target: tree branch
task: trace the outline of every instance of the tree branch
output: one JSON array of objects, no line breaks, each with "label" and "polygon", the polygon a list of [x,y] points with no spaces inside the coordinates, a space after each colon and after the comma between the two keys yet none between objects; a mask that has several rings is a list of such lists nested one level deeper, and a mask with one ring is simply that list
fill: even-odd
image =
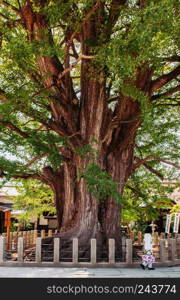
[{"label": "tree branch", "polygon": [[18,174],[13,176],[13,178],[18,179],[22,179],[26,180],[31,179],[36,179],[41,180],[41,176],[40,175],[36,173],[31,173],[33,174],[30,173],[28,174]]},{"label": "tree branch", "polygon": [[151,81],[150,90],[151,93],[159,89],[169,82],[177,77],[180,73],[180,66],[179,66],[172,71],[168,73],[161,76],[155,80]]},{"label": "tree branch", "polygon": [[172,166],[178,169],[180,169],[180,166],[179,166],[172,162],[168,160],[164,159],[154,156],[154,159],[160,161],[164,163]]},{"label": "tree branch", "polygon": [[21,8],[21,4],[19,0],[17,0],[17,1],[19,8],[20,10]]},{"label": "tree branch", "polygon": [[107,24],[107,29],[109,34],[111,34],[111,31],[114,26],[115,25],[117,21],[121,10],[121,6],[122,6],[128,1],[126,0],[112,0],[110,6],[109,14],[109,18]]},{"label": "tree branch", "polygon": [[162,180],[164,179],[163,175],[158,171],[153,168],[146,163],[143,163],[143,166],[147,169],[152,173],[154,174]]},{"label": "tree branch", "polygon": [[14,6],[6,1],[2,0],[0,1],[0,5],[2,2],[2,6],[3,5],[10,8],[16,12],[17,13],[19,13],[19,10]]},{"label": "tree branch", "polygon": [[77,59],[79,58],[79,56],[76,50],[74,43],[72,41],[71,46],[73,52],[73,56]]},{"label": "tree branch", "polygon": [[12,123],[10,121],[6,121],[0,120],[0,124],[1,124],[6,127],[7,127],[18,134],[19,135],[24,138],[28,138],[29,136],[29,135],[20,129]]},{"label": "tree branch", "polygon": [[[41,175],[40,175],[37,173],[23,173],[25,174],[21,173],[23,174],[16,174],[12,175],[12,178],[17,179],[23,179],[27,180],[28,179],[36,179],[41,180]],[[7,176],[7,175],[0,167],[0,178],[3,178]]]},{"label": "tree branch", "polygon": [[78,29],[75,30],[72,34],[67,42],[67,45],[71,45],[71,44],[73,40],[77,35],[82,28],[83,26],[90,18],[95,12],[97,10],[98,10],[101,4],[102,0],[97,0],[97,1],[93,7],[89,10],[83,18],[83,20],[81,24],[79,24]]},{"label": "tree branch", "polygon": [[58,79],[59,80],[60,80],[68,73],[74,68],[75,68],[81,59],[91,59],[95,57],[95,56],[80,55],[78,59],[73,63],[71,63],[73,64],[69,66],[71,67],[66,68],[64,71],[59,74]]},{"label": "tree branch", "polygon": [[174,87],[169,90],[165,92],[160,94],[154,95],[151,97],[151,101],[164,97],[171,95],[179,91],[180,91],[180,85],[177,85],[179,86]]},{"label": "tree branch", "polygon": [[8,18],[7,16],[0,12],[0,16],[4,18],[5,20],[9,20],[9,16]]},{"label": "tree branch", "polygon": [[133,171],[135,171],[138,167],[142,166],[142,165],[152,173],[154,174],[162,180],[164,179],[163,175],[158,171],[156,170],[145,162],[153,157],[153,155],[150,155],[146,157],[143,159],[139,159],[141,158],[135,157],[135,158],[137,162],[138,163],[134,164]]},{"label": "tree branch", "polygon": [[174,62],[180,62],[180,56],[176,55],[174,55],[170,57],[164,57],[160,58],[163,60],[161,61]]},{"label": "tree branch", "polygon": [[43,158],[47,156],[48,154],[49,153],[45,153],[41,155],[39,155],[37,156],[32,159],[24,166],[25,168],[29,167],[35,162],[38,160]]},{"label": "tree branch", "polygon": [[174,104],[176,103],[170,103],[172,104],[168,103],[161,103],[154,105],[157,106],[180,106],[180,102],[178,103]]},{"label": "tree branch", "polygon": [[113,97],[106,100],[108,101],[106,102],[111,103],[119,100],[121,98],[118,96]]},{"label": "tree branch", "polygon": [[[0,115],[0,123],[5,126],[10,128],[10,129],[14,131],[21,136],[25,138],[29,137],[26,133],[21,130],[16,126],[12,123],[8,121],[3,121],[3,116]],[[39,114],[38,121],[40,123],[47,128],[49,126],[46,121],[42,119],[42,117],[39,113],[38,115],[38,111],[34,111],[36,118]],[[0,89],[0,101],[7,101],[9,100],[4,91]],[[31,113],[26,112],[28,111],[20,110],[22,113],[29,117],[34,119],[34,115]],[[34,94],[33,97],[37,95],[35,94]],[[33,111],[31,108],[31,112]],[[45,91],[45,88],[44,89]],[[36,120],[37,122],[37,119]]]},{"label": "tree branch", "polygon": [[134,194],[134,195],[138,195],[136,196],[140,197],[144,198],[144,194],[139,190],[133,187],[128,184],[127,183],[126,188],[127,188],[131,190]]},{"label": "tree branch", "polygon": [[142,164],[143,166],[145,162],[146,164],[146,161],[151,160],[156,160],[172,166],[178,169],[180,169],[180,166],[179,166],[172,162],[168,160],[158,157],[154,155],[148,155],[148,156],[142,159],[140,159],[137,157],[135,157],[135,160],[138,162],[134,164],[133,169],[134,170],[141,166]]}]

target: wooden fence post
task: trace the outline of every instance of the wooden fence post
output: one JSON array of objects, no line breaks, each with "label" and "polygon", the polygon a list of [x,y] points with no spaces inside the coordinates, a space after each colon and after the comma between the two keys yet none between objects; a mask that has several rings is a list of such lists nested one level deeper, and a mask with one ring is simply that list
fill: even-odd
[{"label": "wooden fence post", "polygon": [[168,233],[167,236],[168,239],[170,239],[172,235],[171,233]]},{"label": "wooden fence post", "polygon": [[133,263],[132,262],[132,254],[133,250],[132,241],[131,239],[126,239],[126,262],[129,264]]},{"label": "wooden fence post", "polygon": [[36,230],[34,230],[33,235],[33,244],[37,243],[36,242],[36,240],[38,236],[38,231]]},{"label": "wooden fence post", "polygon": [[27,231],[23,231],[24,245],[26,249],[27,243]]},{"label": "wooden fence post", "polygon": [[160,239],[164,239],[165,237],[165,233],[160,233]]},{"label": "wooden fence post", "polygon": [[166,260],[166,255],[165,244],[165,240],[164,239],[160,239],[160,260],[161,262],[165,262]]},{"label": "wooden fence post", "polygon": [[17,247],[18,235],[18,232],[15,232],[14,241],[14,248],[16,251]]},{"label": "wooden fence post", "polygon": [[60,238],[54,238],[54,263],[58,263],[59,261],[59,260],[60,254],[59,256],[60,252]]},{"label": "wooden fence post", "polygon": [[130,232],[129,237],[133,242],[134,240],[134,232]]},{"label": "wooden fence post", "polygon": [[141,245],[142,241],[142,232],[140,231],[138,231],[138,244]]},{"label": "wooden fence post", "polygon": [[126,239],[123,235],[122,240],[122,261],[125,261],[126,259]]},{"label": "wooden fence post", "polygon": [[30,244],[33,245],[34,239],[34,230],[31,230],[31,235],[29,236],[31,236],[30,240]]},{"label": "wooden fence post", "polygon": [[29,231],[27,231],[27,247],[30,246],[31,240],[30,241],[31,236],[30,238],[31,232]]},{"label": "wooden fence post", "polygon": [[52,230],[48,230],[48,237],[52,237]]},{"label": "wooden fence post", "polygon": [[14,248],[14,232],[11,232],[11,250],[15,249]]},{"label": "wooden fence post", "polygon": [[18,240],[18,260],[19,262],[23,262],[24,250],[24,238],[23,237],[19,237]]},{"label": "wooden fence post", "polygon": [[46,234],[45,231],[46,230],[41,230],[41,238],[44,239],[45,239]]},{"label": "wooden fence post", "polygon": [[73,238],[73,263],[78,263],[78,239],[77,238]]},{"label": "wooden fence post", "polygon": [[109,239],[109,262],[110,264],[114,264],[115,262],[115,239]]},{"label": "wooden fence post", "polygon": [[97,260],[97,248],[96,239],[91,239],[91,264],[96,264]]},{"label": "wooden fence post", "polygon": [[13,232],[11,232],[10,235],[10,250],[14,249],[13,248]]},{"label": "wooden fence post", "polygon": [[153,235],[153,244],[155,245],[159,245],[159,241],[158,232],[154,232]]},{"label": "wooden fence post", "polygon": [[41,262],[41,251],[42,241],[41,237],[37,237],[39,238],[36,238],[36,262],[39,263]]},{"label": "wooden fence post", "polygon": [[6,238],[2,236],[0,238],[0,263],[4,261],[5,256],[5,252]]},{"label": "wooden fence post", "polygon": [[176,247],[175,243],[175,239],[172,239],[172,238],[168,240],[168,260],[173,260],[171,261],[175,260],[175,254],[176,250],[175,247]]},{"label": "wooden fence post", "polygon": [[178,237],[178,233],[175,233],[174,236],[175,239],[179,238]]},{"label": "wooden fence post", "polygon": [[180,238],[177,238],[176,241],[176,248],[177,254],[177,258],[180,259]]}]

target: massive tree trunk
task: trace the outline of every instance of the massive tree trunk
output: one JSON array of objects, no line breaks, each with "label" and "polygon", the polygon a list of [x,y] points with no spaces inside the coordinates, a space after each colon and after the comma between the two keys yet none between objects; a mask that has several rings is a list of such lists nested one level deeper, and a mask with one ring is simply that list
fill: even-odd
[{"label": "massive tree trunk", "polygon": [[[76,154],[73,154],[70,162],[64,162],[57,173],[52,172],[52,180],[50,180],[50,184],[54,191],[55,195],[55,201],[58,214],[58,228],[60,236],[64,238],[70,239],[78,236],[80,245],[88,245],[90,238],[98,238],[99,244],[103,243],[106,244],[109,238],[115,238],[117,245],[120,245],[121,234],[120,229],[121,219],[120,221],[121,204],[111,197],[101,200],[95,198],[89,191],[86,183],[83,177],[79,176],[82,171],[88,164],[88,159],[83,158]],[[118,190],[121,195],[122,193],[126,182],[132,172],[134,143],[137,129],[140,122],[139,120],[134,123],[124,124],[124,138],[122,139],[118,138],[118,146],[113,146],[115,150],[109,151],[109,147],[100,146],[96,163],[99,163],[103,171],[107,171],[118,184]],[[50,179],[49,173],[47,178]],[[92,136],[89,137],[94,137],[94,133]]]},{"label": "massive tree trunk", "polygon": [[[87,258],[91,238],[97,238],[98,245],[101,247],[103,244],[107,250],[108,238],[114,238],[116,242],[116,257],[121,259],[121,204],[119,203],[112,197],[107,198],[102,200],[98,199],[89,192],[85,179],[78,176],[82,169],[88,162],[75,154],[74,161],[64,163],[58,174],[53,174],[54,182],[52,186],[55,196],[55,200],[57,211],[59,236],[64,240],[68,241],[75,237],[79,238],[79,246],[88,251],[84,254]],[[122,195],[125,184],[131,173],[133,157],[133,146],[131,143],[125,150],[112,152],[109,154],[103,151],[99,152],[99,163],[104,171],[105,169],[118,184],[118,190]]]}]

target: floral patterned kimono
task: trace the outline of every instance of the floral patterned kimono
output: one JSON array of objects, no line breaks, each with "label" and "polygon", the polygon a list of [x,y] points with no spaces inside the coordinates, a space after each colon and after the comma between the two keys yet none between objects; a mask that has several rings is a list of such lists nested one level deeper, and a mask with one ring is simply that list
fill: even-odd
[{"label": "floral patterned kimono", "polygon": [[145,253],[142,257],[142,263],[145,267],[148,266],[146,267],[152,268],[152,264],[155,262],[155,258],[152,253],[153,252],[149,251]]},{"label": "floral patterned kimono", "polygon": [[144,238],[144,255],[142,257],[142,265],[145,267],[152,268],[152,265],[155,261],[155,257],[153,256],[152,249],[152,235],[149,233],[145,233]]}]

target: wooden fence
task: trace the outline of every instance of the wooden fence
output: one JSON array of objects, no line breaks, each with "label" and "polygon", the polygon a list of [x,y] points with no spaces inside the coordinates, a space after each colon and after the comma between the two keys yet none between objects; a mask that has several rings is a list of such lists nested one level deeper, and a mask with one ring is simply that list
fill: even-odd
[{"label": "wooden fence", "polygon": [[[180,234],[175,233],[175,234],[170,233],[166,234],[164,232],[162,233],[154,232],[152,235],[153,240],[153,244],[155,245],[159,244],[159,240],[162,239],[168,238],[166,239],[172,238],[176,238],[174,239],[180,238]],[[143,240],[144,236],[142,232],[140,231],[138,232],[131,232],[128,234],[128,238],[130,238],[133,242],[133,244],[141,245],[143,244]]]},{"label": "wooden fence", "polygon": [[[47,230],[49,231],[41,230],[31,230],[29,231],[10,232],[10,236],[7,236],[7,233],[3,233],[2,236],[7,238],[6,239],[6,248],[10,250],[16,249],[17,247],[17,242],[19,237],[23,237],[24,238],[24,242],[25,248],[27,248],[35,245],[35,242],[37,237],[42,237],[40,238],[44,239],[48,237],[52,237],[56,236],[57,232],[57,230]],[[159,242],[161,239],[165,239],[176,238],[174,239],[180,238],[180,234],[174,234],[174,235],[170,233],[168,234],[155,232],[153,235],[153,242],[154,246],[159,246]],[[131,232],[127,235],[126,239],[131,239],[134,246],[142,246],[143,244],[143,233],[139,231],[140,232]]]},{"label": "wooden fence", "polygon": [[[7,249],[6,239],[5,235],[0,237],[0,266],[12,266],[16,265],[23,266],[62,266],[71,267],[73,266],[82,267],[136,267],[140,264],[141,255],[137,256],[136,245],[133,245],[132,239],[124,239],[123,250],[124,256],[121,257],[121,261],[116,261],[116,247],[114,239],[109,239],[107,255],[107,260],[98,261],[97,253],[98,247],[96,239],[91,239],[90,244],[90,254],[89,261],[83,262],[80,259],[80,248],[78,244],[78,239],[76,238],[72,239],[71,258],[69,261],[61,260],[61,239],[57,237],[52,236],[56,233],[51,231],[48,233],[34,231],[29,233],[27,232],[17,237],[17,249]],[[156,260],[156,265],[164,266],[167,265],[176,265],[180,264],[180,237],[175,238],[162,239],[158,240],[158,249],[154,249]],[[52,255],[52,261],[47,261],[43,257],[44,250],[43,249],[43,243],[48,236],[53,237],[53,241],[51,249],[47,248],[47,257]],[[34,255],[33,259],[30,261],[25,260],[30,246],[32,247]],[[11,256],[7,256],[10,252]]]},{"label": "wooden fence", "polygon": [[26,231],[10,232],[10,234],[8,237],[6,232],[1,235],[6,238],[6,249],[10,251],[16,250],[17,249],[18,239],[19,237],[23,237],[24,239],[24,245],[25,249],[27,249],[32,247],[35,245],[37,236],[38,237],[42,237],[40,238],[44,239],[48,237],[53,237],[56,235],[57,231],[58,230],[47,230],[49,231],[41,230],[29,230],[31,231]]}]

